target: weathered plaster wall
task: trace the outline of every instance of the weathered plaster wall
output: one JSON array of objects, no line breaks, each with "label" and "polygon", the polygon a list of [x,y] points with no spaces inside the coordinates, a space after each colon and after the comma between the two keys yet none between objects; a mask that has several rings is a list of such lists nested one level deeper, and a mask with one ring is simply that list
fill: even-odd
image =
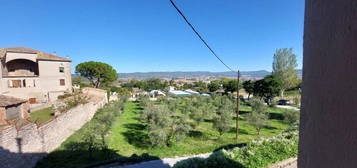
[{"label": "weathered plaster wall", "polygon": [[[29,168],[33,167],[35,163],[32,159],[39,159],[55,149],[72,134],[79,129],[88,121],[93,117],[96,111],[107,103],[107,98],[104,96],[99,97],[95,95],[99,98],[84,105],[80,105],[72,109],[65,113],[63,113],[49,122],[39,127],[35,123],[28,124],[18,130],[14,127],[8,127],[0,131],[0,157],[0,163],[4,163],[0,168]],[[21,160],[21,157],[27,157],[28,159]],[[17,145],[20,141],[21,145]]]},{"label": "weathered plaster wall", "polygon": [[[38,60],[39,76],[37,77],[19,77],[3,78],[0,74],[0,94],[3,94],[16,97],[27,99],[32,98],[36,98],[38,102],[54,101],[53,95],[51,101],[49,98],[49,94],[55,95],[60,92],[72,92],[71,69],[71,62],[50,61],[40,60],[39,62]],[[23,80],[26,79],[26,87],[18,88],[8,88],[9,80]],[[60,85],[60,79],[65,79],[65,85],[63,86]],[[59,72],[59,67],[64,67],[64,72]]]},{"label": "weathered plaster wall", "polygon": [[[39,67],[40,73],[39,71],[40,81],[40,88],[47,91],[71,91],[72,84],[71,79],[71,71],[70,62],[47,61],[46,61],[39,61]],[[65,79],[65,86],[60,86],[59,78],[60,79]],[[64,67],[64,72],[59,72],[59,67]]]},{"label": "weathered plaster wall", "polygon": [[357,0],[306,0],[305,26],[304,39],[303,82],[302,103],[298,168],[356,168],[357,166],[357,100]]}]

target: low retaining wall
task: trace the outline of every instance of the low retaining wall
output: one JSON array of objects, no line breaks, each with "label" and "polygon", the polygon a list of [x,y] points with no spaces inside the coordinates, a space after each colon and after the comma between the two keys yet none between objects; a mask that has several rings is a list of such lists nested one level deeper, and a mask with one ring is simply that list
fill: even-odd
[{"label": "low retaining wall", "polygon": [[107,103],[107,97],[99,94],[95,94],[87,93],[91,96],[95,96],[96,98],[91,100],[88,104],[80,105],[58,116],[52,120],[38,127],[36,124],[32,123],[26,125],[17,130],[14,126],[10,126],[0,131],[0,168],[30,168],[34,166],[38,160],[61,145],[67,138],[80,128],[93,117],[97,110],[102,107]]}]

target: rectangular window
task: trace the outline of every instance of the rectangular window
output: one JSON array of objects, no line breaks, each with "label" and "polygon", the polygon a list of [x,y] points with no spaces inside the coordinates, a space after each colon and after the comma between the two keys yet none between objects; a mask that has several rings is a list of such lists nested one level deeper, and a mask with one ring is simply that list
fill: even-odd
[{"label": "rectangular window", "polygon": [[65,86],[65,79],[60,79],[60,86]]},{"label": "rectangular window", "polygon": [[23,86],[21,87],[26,87],[26,80],[23,80]]},{"label": "rectangular window", "polygon": [[64,73],[64,67],[59,67],[59,71],[60,73]]},{"label": "rectangular window", "polygon": [[23,81],[19,80],[9,80],[9,84],[8,82],[9,86],[8,84],[9,88],[21,88],[21,82]]}]

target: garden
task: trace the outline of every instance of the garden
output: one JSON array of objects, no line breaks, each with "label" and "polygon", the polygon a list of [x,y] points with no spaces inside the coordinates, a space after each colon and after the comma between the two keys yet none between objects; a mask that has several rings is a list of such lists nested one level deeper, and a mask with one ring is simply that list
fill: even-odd
[{"label": "garden", "polygon": [[213,152],[215,151],[228,150],[249,145],[249,142],[261,138],[268,138],[280,134],[296,121],[298,116],[297,112],[264,105],[263,102],[257,99],[241,103],[239,122],[239,138],[236,142],[235,115],[235,105],[234,97],[228,96],[213,95],[212,97],[163,98],[155,102],[149,101],[147,97],[142,97],[136,102],[127,102],[123,97],[117,102],[109,104],[97,112],[94,118],[62,144],[60,148],[50,154],[44,159],[38,163],[37,167],[84,167],[114,162],[127,163],[132,163],[163,158]]}]

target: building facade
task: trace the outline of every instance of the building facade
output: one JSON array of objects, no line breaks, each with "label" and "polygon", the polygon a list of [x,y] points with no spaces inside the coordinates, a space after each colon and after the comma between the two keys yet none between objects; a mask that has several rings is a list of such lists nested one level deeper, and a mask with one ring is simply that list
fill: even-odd
[{"label": "building facade", "polygon": [[30,103],[41,103],[53,101],[57,99],[57,96],[68,92],[72,92],[71,69],[71,60],[67,58],[63,58],[55,55],[32,49],[21,47],[16,47],[14,48],[0,48],[0,94],[21,98],[29,100]]}]

